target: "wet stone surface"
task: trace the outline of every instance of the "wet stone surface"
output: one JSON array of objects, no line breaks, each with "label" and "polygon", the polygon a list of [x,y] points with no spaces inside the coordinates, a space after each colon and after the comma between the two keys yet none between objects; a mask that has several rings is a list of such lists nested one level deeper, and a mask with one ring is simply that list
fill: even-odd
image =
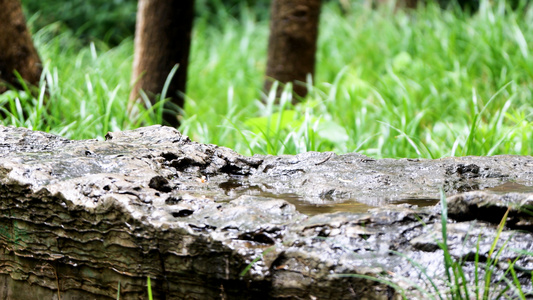
[{"label": "wet stone surface", "polygon": [[410,299],[425,298],[414,285],[435,291],[420,274],[423,267],[443,294],[447,290],[442,252],[438,243],[442,238],[439,195],[441,187],[448,197],[448,247],[452,256],[463,261],[467,279],[474,283],[476,249],[479,261],[486,261],[497,234],[497,226],[508,209],[508,219],[497,243],[500,254],[493,282],[500,280],[511,261],[516,260],[515,271],[523,286],[529,287],[533,262],[529,255],[520,255],[515,249],[533,251],[532,225],[533,175],[533,158],[528,156],[463,157],[432,160],[406,159],[373,159],[359,154],[307,153],[294,156],[242,156],[226,148],[196,143],[172,128],[153,126],[130,131],[109,133],[105,141],[89,140],[75,141],[22,128],[0,127],[0,241],[3,250],[0,260],[0,294],[3,299],[81,299],[115,299],[120,285],[120,299],[147,299],[146,280],[149,275],[156,299],[396,299],[400,293],[387,285],[357,275],[380,276],[405,289]]}]

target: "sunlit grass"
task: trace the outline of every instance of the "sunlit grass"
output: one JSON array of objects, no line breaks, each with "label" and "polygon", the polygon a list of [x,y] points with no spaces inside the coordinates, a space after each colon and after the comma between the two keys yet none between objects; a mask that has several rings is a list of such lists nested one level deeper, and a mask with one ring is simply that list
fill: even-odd
[{"label": "sunlit grass", "polygon": [[[457,9],[443,10],[432,4],[409,12],[384,8],[373,10],[354,2],[349,13],[342,12],[337,2],[328,2],[322,10],[315,82],[307,82],[310,92],[300,105],[290,104],[290,85],[279,101],[261,91],[265,71],[268,24],[267,20],[257,20],[256,13],[243,8],[240,20],[220,11],[217,23],[207,17],[198,18],[195,23],[187,91],[187,101],[180,129],[196,141],[230,147],[243,154],[278,154],[311,151],[359,152],[375,157],[417,157],[436,158],[446,156],[512,154],[529,155],[532,149],[532,113],[533,60],[527,41],[533,40],[533,9],[508,10],[500,3],[483,2],[478,13],[471,16]],[[72,34],[59,30],[59,25],[53,24],[33,34],[45,66],[44,79],[40,94],[12,92],[0,96],[0,103],[11,110],[1,123],[48,131],[75,139],[102,137],[108,132],[158,123],[158,108],[133,114],[126,110],[129,92],[133,46],[132,39],[110,49],[102,42],[82,46]]]}]

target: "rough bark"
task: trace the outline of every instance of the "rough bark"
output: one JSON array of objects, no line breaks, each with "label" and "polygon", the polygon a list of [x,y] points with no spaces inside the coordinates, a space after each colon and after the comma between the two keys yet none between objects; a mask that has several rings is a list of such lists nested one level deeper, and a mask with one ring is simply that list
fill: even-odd
[{"label": "rough bark", "polygon": [[135,38],[135,49],[132,80],[133,89],[130,95],[130,101],[135,102],[139,101],[139,93],[142,89],[155,105],[156,95],[161,93],[171,70],[175,65],[179,65],[178,70],[171,80],[166,97],[171,99],[166,103],[162,121],[174,127],[179,126],[178,113],[184,104],[184,95],[186,88],[186,80],[191,39],[191,35],[194,13],[194,0],[139,0],[138,5],[137,20]]},{"label": "rough bark", "polygon": [[266,92],[270,91],[274,80],[284,83],[293,83],[293,90],[298,96],[303,97],[308,93],[305,84],[308,74],[314,75],[315,65],[315,55],[317,47],[318,27],[321,0],[273,0],[271,4],[271,11],[270,32],[268,48],[268,57],[265,83],[264,88]]},{"label": "rough bark", "polygon": [[5,91],[8,85],[16,87],[22,87],[14,72],[18,72],[23,79],[29,84],[36,85],[39,83],[42,67],[40,59],[32,41],[31,36],[27,28],[25,18],[22,11],[20,0],[0,0],[0,93]]}]

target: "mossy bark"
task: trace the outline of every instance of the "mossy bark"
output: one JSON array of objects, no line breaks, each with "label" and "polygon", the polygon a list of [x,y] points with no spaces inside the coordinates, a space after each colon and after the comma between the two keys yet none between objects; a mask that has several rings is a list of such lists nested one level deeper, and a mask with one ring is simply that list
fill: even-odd
[{"label": "mossy bark", "polygon": [[42,67],[41,61],[31,39],[22,10],[20,1],[14,0],[0,0],[0,93],[5,92],[8,86],[21,87],[20,81],[15,74],[15,70],[29,84],[36,85],[39,83]]},{"label": "mossy bark", "polygon": [[133,84],[133,89],[130,95],[131,103],[139,101],[140,96],[139,91],[143,90],[149,97],[152,103],[155,104],[157,94],[161,94],[165,83],[173,67],[179,65],[176,73],[171,79],[166,97],[171,99],[165,105],[165,111],[163,117],[164,122],[175,127],[179,126],[178,113],[184,104],[184,95],[186,88],[186,81],[191,38],[191,33],[194,15],[194,0],[182,0],[178,1],[168,0],[139,0],[138,5],[137,20],[135,38],[135,49],[132,80]]},{"label": "mossy bark", "polygon": [[315,63],[315,55],[317,47],[318,27],[321,0],[273,0],[271,6],[271,14],[270,33],[268,49],[268,58],[265,83],[264,88],[267,93],[270,90],[274,79],[283,83],[293,83],[293,91],[299,96],[304,97],[307,93],[307,89],[305,85],[306,79],[308,74],[314,75]]}]

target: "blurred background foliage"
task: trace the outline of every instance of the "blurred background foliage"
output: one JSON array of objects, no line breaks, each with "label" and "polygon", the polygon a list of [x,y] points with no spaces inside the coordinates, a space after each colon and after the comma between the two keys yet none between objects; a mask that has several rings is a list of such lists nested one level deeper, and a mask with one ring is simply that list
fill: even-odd
[{"label": "blurred background foliage", "polygon": [[[374,157],[422,157],[431,158],[460,155],[531,154],[533,147],[533,109],[532,105],[533,59],[528,41],[533,40],[533,9],[527,0],[521,0],[517,9],[511,10],[511,0],[482,0],[477,13],[454,4],[444,11],[439,0],[420,0],[429,3],[414,10],[401,10],[388,5],[375,5],[378,0],[324,0],[317,55],[317,76],[309,84],[313,91],[301,105],[291,106],[289,91],[278,105],[274,105],[275,95],[265,95],[262,90],[268,34],[269,0],[196,0],[197,16],[194,27],[187,95],[181,131],[196,141],[229,147],[243,154],[293,154],[309,151],[359,152]],[[12,91],[0,95],[0,103],[10,106],[9,115],[0,124],[22,126],[78,139],[104,137],[106,133],[160,123],[156,107],[140,110],[140,114],[130,114],[125,109],[130,89],[136,0],[73,0],[69,2],[22,0],[33,32],[33,38],[44,63],[40,97],[32,97],[30,91]]]},{"label": "blurred background foliage", "polygon": [[[116,45],[126,38],[134,36],[137,0],[73,0],[65,1],[43,0],[21,0],[27,17],[32,19],[31,23],[34,27],[34,31],[52,23],[59,23],[61,28],[71,30],[79,37],[88,41],[96,39],[105,42],[111,46]],[[206,17],[216,25],[219,20],[218,15],[226,13],[238,19],[243,7],[255,10],[257,18],[267,18],[270,0],[196,0],[196,14]]]},{"label": "blurred background foliage", "polygon": [[[37,30],[51,23],[59,23],[60,28],[72,30],[77,37],[90,41],[96,39],[104,42],[111,46],[117,45],[126,38],[133,36],[135,28],[135,21],[137,0],[73,0],[65,1],[43,0],[21,0],[27,17],[32,19],[31,23]],[[196,0],[196,14],[206,18],[214,25],[223,25],[218,23],[222,18],[216,17],[222,15],[228,15],[238,19],[245,8],[254,10],[254,15],[259,19],[268,18],[270,0]],[[441,6],[445,6],[451,2],[456,1],[463,7],[469,10],[475,9],[479,4],[479,0],[437,0]],[[343,0],[323,0],[323,2],[343,2]],[[519,0],[511,0],[516,2]]]},{"label": "blurred background foliage", "polygon": [[42,0],[22,0],[23,7],[25,11],[27,18],[32,20],[31,24],[35,27],[34,31],[52,23],[58,23],[62,29],[70,29],[79,37],[87,40],[96,39],[115,45],[119,43],[125,38],[133,35],[135,27],[135,21],[137,0],[74,0],[64,1]]}]

